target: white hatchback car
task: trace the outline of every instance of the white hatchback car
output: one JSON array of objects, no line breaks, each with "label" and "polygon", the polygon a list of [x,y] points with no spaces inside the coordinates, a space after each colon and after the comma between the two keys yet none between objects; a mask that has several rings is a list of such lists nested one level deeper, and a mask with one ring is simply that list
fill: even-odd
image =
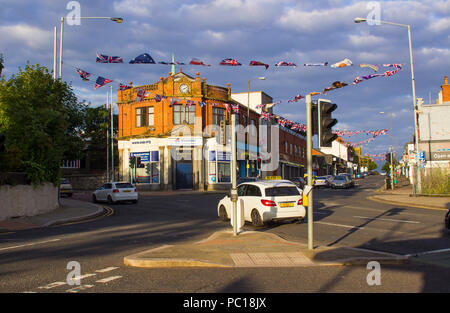
[{"label": "white hatchback car", "polygon": [[[286,180],[262,180],[255,182],[250,182],[241,184],[237,187],[238,193],[238,200],[241,204],[245,221],[251,222],[254,226],[261,226],[265,223],[272,220],[291,219],[296,219],[301,222],[306,215],[306,211],[303,205],[302,190],[297,187],[294,183]],[[225,196],[218,204],[217,211],[220,218],[225,221],[231,216],[232,207],[232,203],[229,196]]]},{"label": "white hatchback car", "polygon": [[138,203],[138,194],[137,190],[135,186],[128,182],[108,182],[103,185],[92,193],[92,202],[105,201],[111,204],[116,202],[125,201],[130,201],[134,203]]}]

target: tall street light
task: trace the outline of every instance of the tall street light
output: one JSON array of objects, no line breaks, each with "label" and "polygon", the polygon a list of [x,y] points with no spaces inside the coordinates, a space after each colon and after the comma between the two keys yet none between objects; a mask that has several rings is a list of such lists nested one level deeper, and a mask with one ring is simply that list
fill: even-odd
[{"label": "tall street light", "polygon": [[[66,17],[61,17],[60,36],[60,41],[59,62],[59,79],[62,80],[62,72],[63,44],[63,29],[65,18]],[[123,18],[115,17],[76,17],[73,19],[107,19],[113,21],[117,23],[121,23],[123,22]],[[55,33],[55,47],[56,45],[56,31]],[[56,59],[56,56],[54,56],[54,63]]]},{"label": "tall street light", "polygon": [[390,175],[391,185],[391,189],[394,189],[394,185],[393,170],[393,155],[392,136],[392,119],[393,113],[391,112],[378,112],[381,114],[389,114],[390,118]]},{"label": "tall street light", "polygon": [[[417,164],[418,160],[418,151],[419,147],[418,145],[419,137],[417,119],[417,107],[416,100],[415,83],[413,61],[412,49],[411,36],[411,29],[410,25],[390,22],[379,20],[369,20],[376,23],[388,24],[396,26],[406,27],[408,31],[409,47],[410,56],[411,72],[412,89],[413,103],[414,121],[415,135],[415,150],[416,154],[415,158],[416,162],[415,164],[416,172],[416,176],[415,183],[413,187],[413,194],[421,193],[421,174]],[[354,21],[356,23],[360,23],[368,20],[365,18],[355,18]]]},{"label": "tall street light", "polygon": [[249,177],[249,168],[250,148],[250,132],[248,128],[250,120],[250,81],[253,80],[264,80],[267,78],[263,77],[257,77],[259,78],[249,79],[248,82],[248,93],[247,112],[247,119],[246,123],[247,131],[247,153],[246,160],[247,158],[246,167],[246,176]]}]

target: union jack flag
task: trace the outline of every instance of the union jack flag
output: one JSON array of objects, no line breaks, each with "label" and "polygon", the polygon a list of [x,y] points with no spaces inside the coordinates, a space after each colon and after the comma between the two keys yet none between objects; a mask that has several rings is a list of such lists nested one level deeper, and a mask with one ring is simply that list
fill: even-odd
[{"label": "union jack flag", "polygon": [[191,100],[187,100],[187,103],[186,103],[189,108],[191,105],[195,105],[195,101]]},{"label": "union jack flag", "polygon": [[388,71],[384,72],[384,75],[385,77],[392,76],[398,72],[398,70],[391,70],[393,71]]},{"label": "union jack flag", "polygon": [[301,95],[299,94],[295,96],[294,99],[288,100],[288,102],[298,102],[298,100],[303,99],[301,98],[305,98]]},{"label": "union jack flag", "polygon": [[207,104],[204,102],[198,102],[198,103],[200,107],[203,107]]},{"label": "union jack flag", "polygon": [[230,104],[226,103],[224,103],[225,107],[228,112],[230,112]]},{"label": "union jack flag", "polygon": [[92,75],[91,74],[86,72],[86,71],[79,69],[77,69],[77,73],[79,74],[83,81],[89,81],[88,77]]},{"label": "union jack flag", "polygon": [[160,102],[161,100],[167,98],[164,96],[160,96],[162,95],[155,94],[154,98],[156,102]]},{"label": "union jack flag", "polygon": [[270,113],[264,112],[262,112],[261,115],[261,119],[268,120],[270,119]]},{"label": "union jack flag", "polygon": [[283,119],[278,119],[278,124],[283,127],[287,126],[286,125],[286,121]]},{"label": "union jack flag", "polygon": [[210,66],[212,65],[209,64],[204,64],[203,61],[200,60],[196,58],[193,58],[190,62],[189,64],[194,65]]},{"label": "union jack flag", "polygon": [[112,80],[105,78],[99,76],[96,81],[95,84],[94,89],[96,89],[105,85],[108,83],[112,82],[114,80]]},{"label": "union jack flag", "polygon": [[122,91],[129,89],[133,88],[132,87],[128,85],[125,85],[121,83],[119,83],[119,90]]},{"label": "union jack flag", "polygon": [[144,89],[139,89],[137,90],[136,101],[138,101],[139,102],[144,100],[145,98],[148,94]]},{"label": "union jack flag", "polygon": [[249,65],[250,66],[265,66],[266,71],[269,67],[269,65],[259,61],[251,61]]},{"label": "union jack flag", "polygon": [[235,59],[228,58],[223,60],[220,63],[220,65],[236,66],[240,66],[243,65],[235,60]]},{"label": "union jack flag", "polygon": [[383,64],[384,67],[392,67],[400,69],[402,69],[402,65],[404,64]]},{"label": "union jack flag", "polygon": [[279,62],[274,65],[278,67],[281,66],[291,66],[296,67],[296,64],[295,64],[291,62],[279,61],[281,62]]},{"label": "union jack flag", "polygon": [[115,56],[111,56],[103,55],[99,53],[97,53],[97,57],[96,62],[99,63],[123,63],[123,59],[121,57]]},{"label": "union jack flag", "polygon": [[232,104],[232,109],[233,113],[234,113],[238,114],[239,112],[239,105],[237,104]]}]

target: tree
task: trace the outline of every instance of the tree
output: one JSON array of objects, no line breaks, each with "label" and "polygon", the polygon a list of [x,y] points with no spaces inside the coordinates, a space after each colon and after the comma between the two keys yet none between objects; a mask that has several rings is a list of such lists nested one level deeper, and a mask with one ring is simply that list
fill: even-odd
[{"label": "tree", "polygon": [[361,160],[361,165],[368,168],[369,171],[375,170],[378,166],[375,162],[373,162],[371,158],[367,157],[363,157]]},{"label": "tree", "polygon": [[20,69],[18,74],[12,76],[8,81],[3,77],[0,81],[0,133],[5,134],[6,139],[5,143],[6,151],[0,157],[0,171],[19,172],[25,172],[29,180],[34,184],[39,184],[45,182],[51,182],[56,185],[59,183],[60,171],[60,164],[65,154],[75,150],[81,144],[78,139],[79,123],[75,118],[78,114],[81,108],[70,86],[63,82],[53,79],[46,68],[39,65],[28,65],[24,70]]}]

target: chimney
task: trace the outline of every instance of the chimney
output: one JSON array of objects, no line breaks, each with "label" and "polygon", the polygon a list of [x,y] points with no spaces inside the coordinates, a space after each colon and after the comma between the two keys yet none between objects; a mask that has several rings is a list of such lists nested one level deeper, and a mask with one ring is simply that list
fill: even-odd
[{"label": "chimney", "polygon": [[442,101],[443,103],[448,102],[450,102],[450,86],[448,83],[448,79],[447,74],[444,78],[444,85],[441,85]]}]

